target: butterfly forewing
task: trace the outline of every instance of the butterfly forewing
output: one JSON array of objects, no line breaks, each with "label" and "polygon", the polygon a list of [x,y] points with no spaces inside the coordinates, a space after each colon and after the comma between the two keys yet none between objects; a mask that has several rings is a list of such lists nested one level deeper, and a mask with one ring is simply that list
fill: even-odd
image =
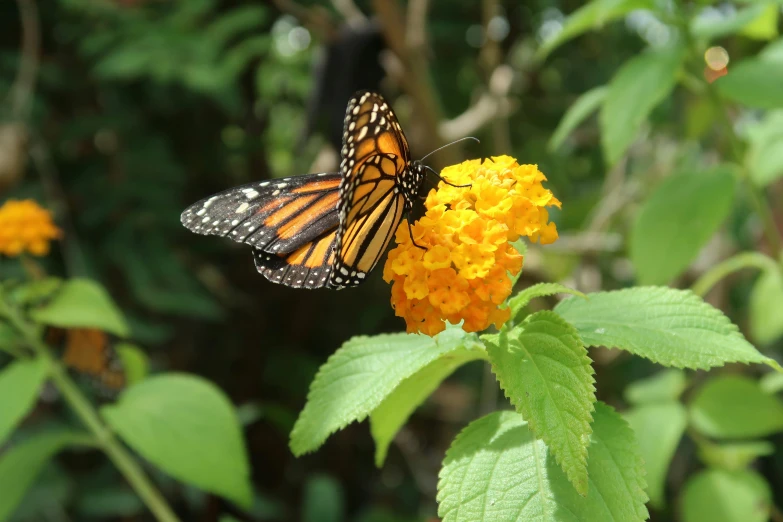
[{"label": "butterfly forewing", "polygon": [[409,210],[418,188],[413,178],[407,141],[394,113],[382,97],[374,93],[364,92],[356,95],[349,103],[346,111],[341,164],[340,205],[339,224],[336,241],[336,255],[329,285],[338,288],[359,284],[377,263],[391,240],[405,210]]},{"label": "butterfly forewing", "polygon": [[336,173],[319,173],[254,183],[230,189],[207,198],[188,207],[181,216],[182,223],[190,230],[200,234],[224,236],[272,253],[288,254],[294,252],[307,243],[317,239],[336,228],[338,224],[337,206],[339,199],[338,189],[342,175]]}]

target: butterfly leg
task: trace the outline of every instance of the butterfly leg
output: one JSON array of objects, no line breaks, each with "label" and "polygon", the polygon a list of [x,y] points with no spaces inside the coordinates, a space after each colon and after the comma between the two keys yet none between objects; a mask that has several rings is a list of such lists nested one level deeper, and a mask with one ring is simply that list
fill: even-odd
[{"label": "butterfly leg", "polygon": [[420,245],[416,243],[413,234],[411,222],[410,217],[410,211],[406,219],[408,225],[410,238],[413,245],[421,249],[426,250],[426,247]]}]

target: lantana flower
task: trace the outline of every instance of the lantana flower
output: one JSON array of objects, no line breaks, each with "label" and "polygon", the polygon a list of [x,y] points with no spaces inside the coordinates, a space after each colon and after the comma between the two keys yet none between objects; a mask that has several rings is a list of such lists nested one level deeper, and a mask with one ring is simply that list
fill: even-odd
[{"label": "lantana flower", "polygon": [[502,305],[512,290],[512,276],[520,272],[524,259],[511,243],[524,236],[543,244],[553,243],[558,237],[555,224],[550,222],[546,207],[562,205],[542,184],[547,179],[535,165],[521,165],[512,157],[500,156],[484,160],[470,160],[444,169],[440,175],[452,185],[442,182],[428,194],[425,202],[426,214],[409,228],[407,221],[403,220],[396,232],[396,247],[390,251],[384,267],[384,280],[392,284],[391,302],[397,316],[405,318],[408,333],[420,332],[432,336],[445,329],[446,322],[457,324],[461,322],[464,330],[470,332],[482,331],[492,324],[499,328],[510,316],[509,308]]},{"label": "lantana flower", "polygon": [[0,253],[9,256],[18,256],[26,251],[38,257],[48,254],[51,241],[61,236],[61,231],[54,223],[50,212],[40,206],[34,200],[7,200],[0,208]]}]

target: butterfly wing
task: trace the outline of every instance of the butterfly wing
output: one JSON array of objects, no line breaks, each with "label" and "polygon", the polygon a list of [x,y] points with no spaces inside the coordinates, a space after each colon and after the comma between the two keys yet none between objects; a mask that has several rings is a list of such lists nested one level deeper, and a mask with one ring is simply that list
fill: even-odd
[{"label": "butterfly wing", "polygon": [[331,272],[335,255],[336,229],[304,245],[295,251],[287,255],[274,254],[258,249],[254,249],[254,259],[257,270],[268,279],[273,282],[296,288],[303,288],[312,289],[327,286]]},{"label": "butterfly wing", "polygon": [[349,102],[346,113],[341,168],[343,178],[340,187],[339,225],[336,240],[336,253],[329,286],[337,288],[358,285],[378,262],[392,238],[405,210],[409,208],[418,186],[408,188],[413,181],[410,168],[410,155],[406,138],[392,110],[380,95],[368,92],[359,92]]},{"label": "butterfly wing", "polygon": [[107,397],[113,397],[125,387],[127,383],[125,368],[108,334],[100,330],[88,328],[63,329],[55,328],[49,328],[46,335],[47,342],[51,345],[62,346],[64,350],[62,360],[65,365],[87,378],[100,393]]},{"label": "butterfly wing", "polygon": [[260,250],[272,253],[289,254],[299,250],[302,246],[317,239],[335,229],[338,224],[338,191],[341,175],[337,173],[319,173],[253,183],[233,188],[204,199],[188,207],[180,216],[184,226],[195,233],[227,237],[239,242],[248,244]]}]

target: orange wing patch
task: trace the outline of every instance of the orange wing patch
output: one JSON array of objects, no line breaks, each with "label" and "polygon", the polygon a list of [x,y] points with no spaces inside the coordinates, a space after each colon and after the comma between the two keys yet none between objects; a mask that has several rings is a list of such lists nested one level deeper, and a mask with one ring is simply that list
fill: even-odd
[{"label": "orange wing patch", "polygon": [[333,262],[336,237],[336,231],[334,230],[302,246],[291,254],[285,255],[272,254],[258,249],[254,249],[254,257],[257,270],[269,280],[296,288],[319,288],[327,285]]}]

